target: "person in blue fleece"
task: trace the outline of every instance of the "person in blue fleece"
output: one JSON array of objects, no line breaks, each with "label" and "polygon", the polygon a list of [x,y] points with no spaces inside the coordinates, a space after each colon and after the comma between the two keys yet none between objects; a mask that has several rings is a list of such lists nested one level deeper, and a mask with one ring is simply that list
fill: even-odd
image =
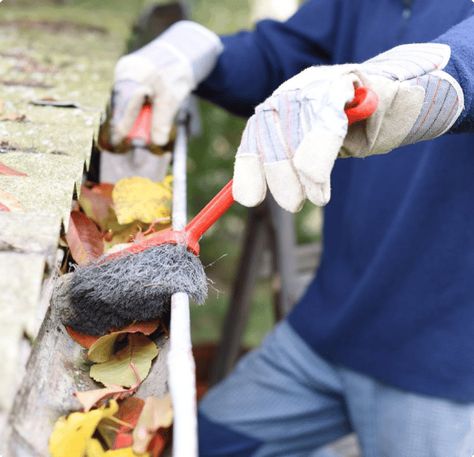
[{"label": "person in blue fleece", "polygon": [[[165,144],[178,106],[191,91],[237,114],[250,117],[236,157],[233,189],[236,200],[247,206],[258,205],[269,191],[287,211],[297,212],[306,199],[324,207],[324,255],[317,274],[301,301],[259,348],[243,358],[229,378],[208,393],[200,407],[200,457],[304,457],[339,437],[356,431],[365,457],[472,457],[474,449],[474,4],[468,0],[309,0],[286,22],[262,21],[251,31],[220,38],[193,22],[179,22],[146,47],[121,59],[116,68],[114,99],[113,141],[119,142],[129,130],[146,96],[154,101],[153,141]],[[379,110],[368,120],[349,127],[343,110],[358,86],[367,86],[378,94]]]}]

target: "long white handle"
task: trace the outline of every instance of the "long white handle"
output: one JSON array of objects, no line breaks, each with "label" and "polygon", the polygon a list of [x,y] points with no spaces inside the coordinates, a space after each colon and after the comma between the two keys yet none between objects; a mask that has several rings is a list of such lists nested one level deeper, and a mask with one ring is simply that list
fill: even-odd
[{"label": "long white handle", "polygon": [[[174,411],[173,440],[173,457],[198,457],[197,420],[195,366],[192,350],[190,321],[189,298],[185,293],[178,293],[172,296],[171,307],[170,340],[170,349],[168,357],[169,385]],[[178,119],[178,126],[175,144],[173,170],[173,206],[172,217],[174,230],[184,230],[187,221],[186,186],[187,130],[184,112]]]}]

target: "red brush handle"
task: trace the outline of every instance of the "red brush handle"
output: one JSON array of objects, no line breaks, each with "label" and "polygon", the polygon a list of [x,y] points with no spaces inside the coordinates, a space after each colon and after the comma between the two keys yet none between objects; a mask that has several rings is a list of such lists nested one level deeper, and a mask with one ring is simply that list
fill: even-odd
[{"label": "red brush handle", "polygon": [[[186,228],[188,238],[189,247],[196,246],[202,235],[231,207],[234,202],[232,191],[233,182],[231,179],[224,187],[189,223]],[[368,118],[376,111],[378,104],[378,98],[375,92],[365,87],[358,87],[355,91],[355,96],[352,102],[347,105],[345,111],[350,125]]]},{"label": "red brush handle", "polygon": [[134,124],[127,136],[127,140],[133,143],[133,142],[138,140],[141,143],[148,145],[151,143],[152,119],[152,107],[150,103],[143,104],[143,106],[139,114],[136,119]]},{"label": "red brush handle", "polygon": [[345,106],[345,110],[348,120],[349,125],[368,119],[377,110],[378,104],[378,97],[376,93],[367,87],[359,87],[355,89],[355,95],[353,100]]}]

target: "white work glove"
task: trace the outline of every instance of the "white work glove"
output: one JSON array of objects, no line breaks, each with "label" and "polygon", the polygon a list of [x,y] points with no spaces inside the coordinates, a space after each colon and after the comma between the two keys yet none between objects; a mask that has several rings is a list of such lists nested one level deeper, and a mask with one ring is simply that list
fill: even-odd
[{"label": "white work glove", "polygon": [[[307,198],[319,207],[328,204],[331,195],[330,176],[336,157],[361,157],[388,152],[400,146],[438,137],[450,129],[464,108],[464,97],[460,85],[448,74],[442,71],[450,59],[450,47],[442,44],[413,44],[396,47],[362,64],[311,67],[284,83],[267,100],[257,107],[255,113],[248,122],[235,160],[233,192],[235,200],[246,206],[256,206],[264,200],[268,188],[279,205],[290,212],[298,212]],[[348,120],[344,111],[345,105],[353,99],[355,87],[362,85],[372,89],[379,97],[378,110],[367,120],[348,127]]]},{"label": "white work glove", "polygon": [[146,99],[153,103],[153,113],[151,139],[154,144],[161,146],[167,144],[175,116],[184,99],[211,73],[223,48],[219,37],[209,30],[196,23],[188,21],[180,21],[172,26],[152,42],[137,51],[123,57],[118,61],[115,71],[115,79],[112,100],[111,144],[116,146],[125,138],[131,129]]}]

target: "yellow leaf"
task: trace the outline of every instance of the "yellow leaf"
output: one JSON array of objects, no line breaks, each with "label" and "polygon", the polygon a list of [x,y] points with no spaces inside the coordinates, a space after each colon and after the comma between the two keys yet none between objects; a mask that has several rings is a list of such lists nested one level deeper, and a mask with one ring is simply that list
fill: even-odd
[{"label": "yellow leaf", "polygon": [[105,385],[118,385],[128,387],[138,384],[145,379],[150,370],[152,361],[158,354],[158,349],[155,343],[142,334],[130,334],[128,338],[128,342],[127,346],[115,354],[106,362],[93,365],[90,370],[90,376],[95,380]]},{"label": "yellow leaf", "polygon": [[103,457],[105,453],[100,442],[96,439],[92,439],[88,442],[86,452],[86,457]]},{"label": "yellow leaf", "polygon": [[149,453],[139,454],[134,453],[131,447],[114,450],[104,451],[99,441],[95,439],[89,441],[87,449],[86,457],[149,457]]},{"label": "yellow leaf", "polygon": [[160,220],[165,220],[170,218],[170,213],[172,194],[171,180],[168,176],[163,182],[156,183],[149,179],[141,177],[124,178],[116,183],[112,195],[115,210],[118,222],[123,225],[138,221],[146,223],[151,223]]},{"label": "yellow leaf", "polygon": [[116,226],[112,228],[110,232],[110,238],[107,238],[105,242],[105,250],[107,254],[110,250],[110,249],[118,245],[132,242],[137,234],[145,228],[147,227],[147,224],[136,222],[122,226],[117,223]]},{"label": "yellow leaf", "polygon": [[88,351],[88,358],[93,362],[100,363],[108,361],[112,357],[113,353],[114,345],[118,337],[125,334],[137,333],[141,333],[145,335],[149,335],[154,332],[158,327],[161,321],[150,321],[148,322],[136,323],[132,324],[127,327],[117,331],[110,333],[99,338],[91,346]]},{"label": "yellow leaf", "polygon": [[103,456],[106,457],[149,457],[149,453],[139,454],[134,453],[131,447],[128,448],[124,448],[116,450],[110,450],[104,453]]},{"label": "yellow leaf", "polygon": [[105,406],[87,413],[81,413],[75,412],[66,417],[62,417],[57,421],[55,425],[49,441],[49,451],[52,457],[84,457],[88,444],[98,425],[102,419],[111,417],[117,413],[119,408],[117,402],[112,400],[107,408]]}]

